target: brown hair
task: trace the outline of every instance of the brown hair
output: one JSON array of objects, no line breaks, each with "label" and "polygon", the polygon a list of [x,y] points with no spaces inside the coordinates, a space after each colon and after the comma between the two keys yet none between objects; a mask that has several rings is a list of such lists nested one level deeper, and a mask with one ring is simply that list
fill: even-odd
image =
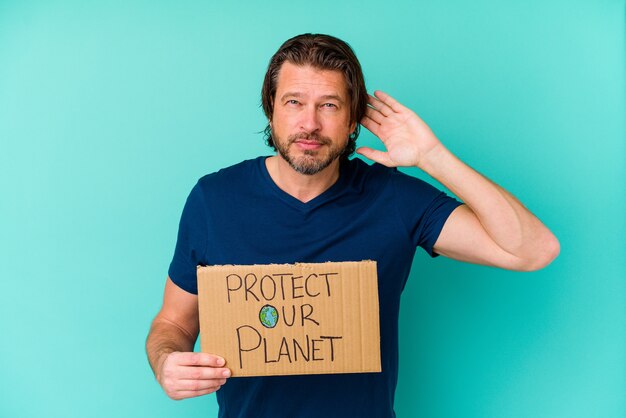
[{"label": "brown hair", "polygon": [[[271,58],[265,76],[262,89],[262,106],[267,119],[272,120],[273,110],[273,104],[276,92],[279,71],[285,61],[301,66],[309,65],[317,69],[339,71],[344,75],[350,101],[350,123],[357,122],[355,130],[350,134],[347,146],[341,157],[346,160],[355,150],[357,137],[360,131],[360,126],[359,122],[365,114],[367,106],[367,93],[360,63],[350,46],[345,42],[335,37],[328,35],[307,33],[296,36],[286,41]],[[269,123],[264,130],[266,144],[276,150]]]}]

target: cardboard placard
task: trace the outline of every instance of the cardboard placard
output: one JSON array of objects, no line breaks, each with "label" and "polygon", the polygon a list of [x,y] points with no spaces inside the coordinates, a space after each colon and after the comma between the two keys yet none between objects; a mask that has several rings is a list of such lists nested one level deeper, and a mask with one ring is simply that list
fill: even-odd
[{"label": "cardboard placard", "polygon": [[380,339],[377,273],[375,260],[355,262],[302,263],[293,264],[205,266],[197,269],[201,351],[224,357],[234,376],[248,376],[372,372],[380,372]]}]

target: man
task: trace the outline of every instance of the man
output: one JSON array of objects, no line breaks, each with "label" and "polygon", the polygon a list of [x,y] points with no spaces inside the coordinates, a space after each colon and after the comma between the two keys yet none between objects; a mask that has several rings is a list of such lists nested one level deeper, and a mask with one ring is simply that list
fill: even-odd
[{"label": "man", "polygon": [[[174,258],[170,266],[162,308],[153,323],[147,341],[148,359],[163,390],[175,400],[216,392],[221,417],[392,417],[398,369],[398,314],[400,298],[417,246],[422,246],[433,258],[440,254],[458,260],[520,271],[537,270],[547,265],[559,254],[559,243],[552,233],[512,195],[455,158],[417,115],[383,92],[367,95],[360,66],[349,45],[331,36],[304,34],[286,41],[271,59],[263,86],[262,103],[268,120],[267,141],[277,151],[276,155],[247,161],[203,177],[193,189],[183,211]],[[382,372],[349,374],[240,378],[227,380],[230,374],[224,359],[206,353],[191,353],[199,331],[195,266],[217,264],[253,264],[340,261],[357,261],[365,259],[378,261]],[[359,131],[359,123],[382,140],[386,152],[362,147],[356,152],[377,163],[370,166],[358,159],[350,160]],[[399,166],[417,166],[450,189],[462,203],[422,181],[395,170]]]}]

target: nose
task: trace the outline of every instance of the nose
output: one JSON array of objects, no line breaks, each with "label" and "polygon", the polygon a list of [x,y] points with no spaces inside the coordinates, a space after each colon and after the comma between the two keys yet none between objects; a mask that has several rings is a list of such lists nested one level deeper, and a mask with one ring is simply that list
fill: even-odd
[{"label": "nose", "polygon": [[315,106],[307,106],[302,110],[300,124],[300,129],[308,133],[312,133],[321,129],[321,120],[319,115],[318,110]]}]

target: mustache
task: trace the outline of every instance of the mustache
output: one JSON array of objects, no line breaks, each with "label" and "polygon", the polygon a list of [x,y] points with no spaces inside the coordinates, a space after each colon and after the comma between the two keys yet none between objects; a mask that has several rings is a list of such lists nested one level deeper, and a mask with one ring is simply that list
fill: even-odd
[{"label": "mustache", "polygon": [[288,143],[291,144],[298,140],[302,140],[315,141],[321,144],[326,145],[330,145],[332,141],[329,137],[321,136],[314,133],[310,134],[306,133],[298,133],[288,137]]}]

